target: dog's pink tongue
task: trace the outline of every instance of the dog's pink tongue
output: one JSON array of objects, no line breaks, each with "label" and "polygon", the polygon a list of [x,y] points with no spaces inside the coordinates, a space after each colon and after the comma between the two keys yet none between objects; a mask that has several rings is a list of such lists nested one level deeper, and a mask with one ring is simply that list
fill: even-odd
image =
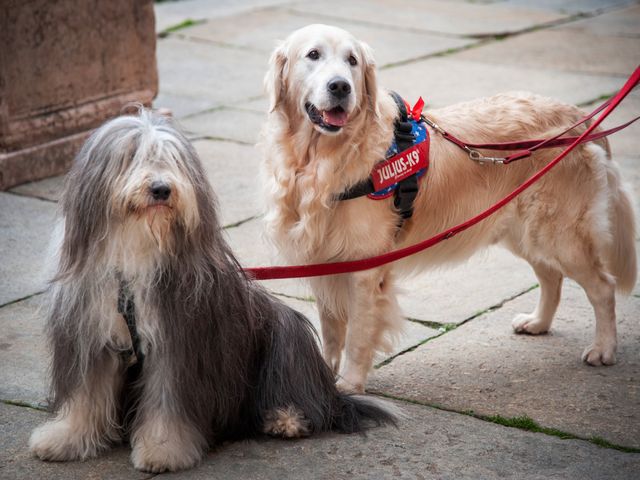
[{"label": "dog's pink tongue", "polygon": [[327,124],[341,127],[347,124],[348,116],[344,110],[336,108],[328,111],[323,111],[323,121]]}]

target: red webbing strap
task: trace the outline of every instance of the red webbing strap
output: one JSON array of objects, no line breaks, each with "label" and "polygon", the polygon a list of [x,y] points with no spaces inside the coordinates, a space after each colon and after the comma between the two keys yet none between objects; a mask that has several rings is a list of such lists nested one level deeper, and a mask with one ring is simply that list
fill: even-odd
[{"label": "red webbing strap", "polygon": [[602,115],[593,122],[589,128],[573,141],[573,143],[542,169],[501,200],[479,214],[464,222],[414,245],[373,257],[352,261],[294,266],[256,267],[243,269],[248,276],[258,280],[308,277],[335,274],[340,274],[370,269],[410,256],[454,236],[476,224],[491,215],[504,206],[546,174],[590,134],[618,105],[640,81],[640,66],[633,73],[619,92],[611,99]]},{"label": "red webbing strap", "polygon": [[[480,144],[476,143],[468,143],[461,140],[449,132],[445,131],[438,126],[436,129],[443,137],[468,153],[470,149],[503,150],[522,150],[505,158],[501,163],[506,164],[528,157],[536,150],[543,148],[554,148],[570,145],[579,137],[577,136],[560,138],[571,130],[584,123],[592,118],[603,110],[611,103],[612,99],[609,99],[593,111],[560,133],[547,139],[528,140],[513,142],[489,143]],[[583,138],[580,143],[584,143],[597,140],[617,132],[625,128],[640,119],[640,115],[621,125],[589,135]]]},{"label": "red webbing strap", "polygon": [[[503,150],[507,150],[530,149],[539,145],[547,143],[560,137],[593,117],[603,110],[611,103],[612,98],[606,101],[592,112],[558,134],[550,139],[544,139],[512,142],[490,143],[482,144],[466,143],[455,137],[451,134],[447,132],[443,136],[459,146],[463,145],[471,148],[478,149]],[[573,137],[574,140],[578,137]]]}]

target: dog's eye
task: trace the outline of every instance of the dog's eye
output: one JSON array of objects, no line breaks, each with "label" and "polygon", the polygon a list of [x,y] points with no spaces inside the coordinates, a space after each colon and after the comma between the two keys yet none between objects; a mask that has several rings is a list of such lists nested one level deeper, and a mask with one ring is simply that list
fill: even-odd
[{"label": "dog's eye", "polygon": [[356,58],[352,55],[350,55],[348,59],[349,64],[352,66],[356,66],[358,63]]},{"label": "dog's eye", "polygon": [[320,57],[320,53],[315,49],[312,50],[307,53],[307,57],[314,61],[319,59]]}]

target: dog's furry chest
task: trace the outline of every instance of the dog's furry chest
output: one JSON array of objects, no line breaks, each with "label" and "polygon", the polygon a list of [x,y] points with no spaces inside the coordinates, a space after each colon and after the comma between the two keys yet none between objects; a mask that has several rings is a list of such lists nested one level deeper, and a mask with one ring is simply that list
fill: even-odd
[{"label": "dog's furry chest", "polygon": [[278,219],[286,221],[279,226],[275,226],[272,218],[270,223],[277,228],[268,229],[277,235],[276,239],[283,253],[290,261],[303,262],[317,262],[343,260],[350,260],[378,253],[389,247],[388,240],[394,238],[394,232],[397,228],[397,216],[389,205],[390,200],[376,201],[364,197],[340,202],[327,208],[319,208],[314,217],[301,216],[297,221],[288,221],[282,217]]}]

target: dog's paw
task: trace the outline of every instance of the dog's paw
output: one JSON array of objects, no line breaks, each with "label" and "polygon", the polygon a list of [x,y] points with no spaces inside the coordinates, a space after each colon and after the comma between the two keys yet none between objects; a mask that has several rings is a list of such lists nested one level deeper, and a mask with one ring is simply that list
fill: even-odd
[{"label": "dog's paw", "polygon": [[132,452],[131,459],[135,468],[142,471],[153,473],[159,473],[167,471],[177,471],[191,468],[198,464],[202,457],[202,452],[198,449],[186,447],[178,442],[167,439],[166,441],[160,442],[147,441],[143,440],[135,445]]},{"label": "dog's paw", "polygon": [[365,394],[364,384],[360,382],[352,382],[354,383],[348,381],[343,378],[339,378],[336,384],[337,389],[342,393],[347,394]]},{"label": "dog's paw", "polygon": [[176,471],[190,468],[198,464],[203,457],[206,443],[201,434],[195,429],[179,422],[170,423],[161,417],[156,417],[139,428],[133,435],[131,440],[133,448],[131,458],[133,464],[136,469],[153,473],[160,473],[166,471]]},{"label": "dog's paw", "polygon": [[34,455],[42,460],[51,461],[61,461],[82,460],[96,456],[98,451],[105,446],[99,443],[95,443],[89,435],[84,435],[76,429],[72,428],[69,422],[65,418],[48,422],[33,431],[29,440],[29,449]]},{"label": "dog's paw", "polygon": [[595,343],[585,349],[582,355],[582,361],[592,366],[611,365],[616,364],[616,345],[612,344],[605,346]]},{"label": "dog's paw", "polygon": [[534,314],[518,314],[512,321],[512,328],[517,333],[536,335],[546,333],[548,332],[549,326],[547,323],[543,322]]}]

